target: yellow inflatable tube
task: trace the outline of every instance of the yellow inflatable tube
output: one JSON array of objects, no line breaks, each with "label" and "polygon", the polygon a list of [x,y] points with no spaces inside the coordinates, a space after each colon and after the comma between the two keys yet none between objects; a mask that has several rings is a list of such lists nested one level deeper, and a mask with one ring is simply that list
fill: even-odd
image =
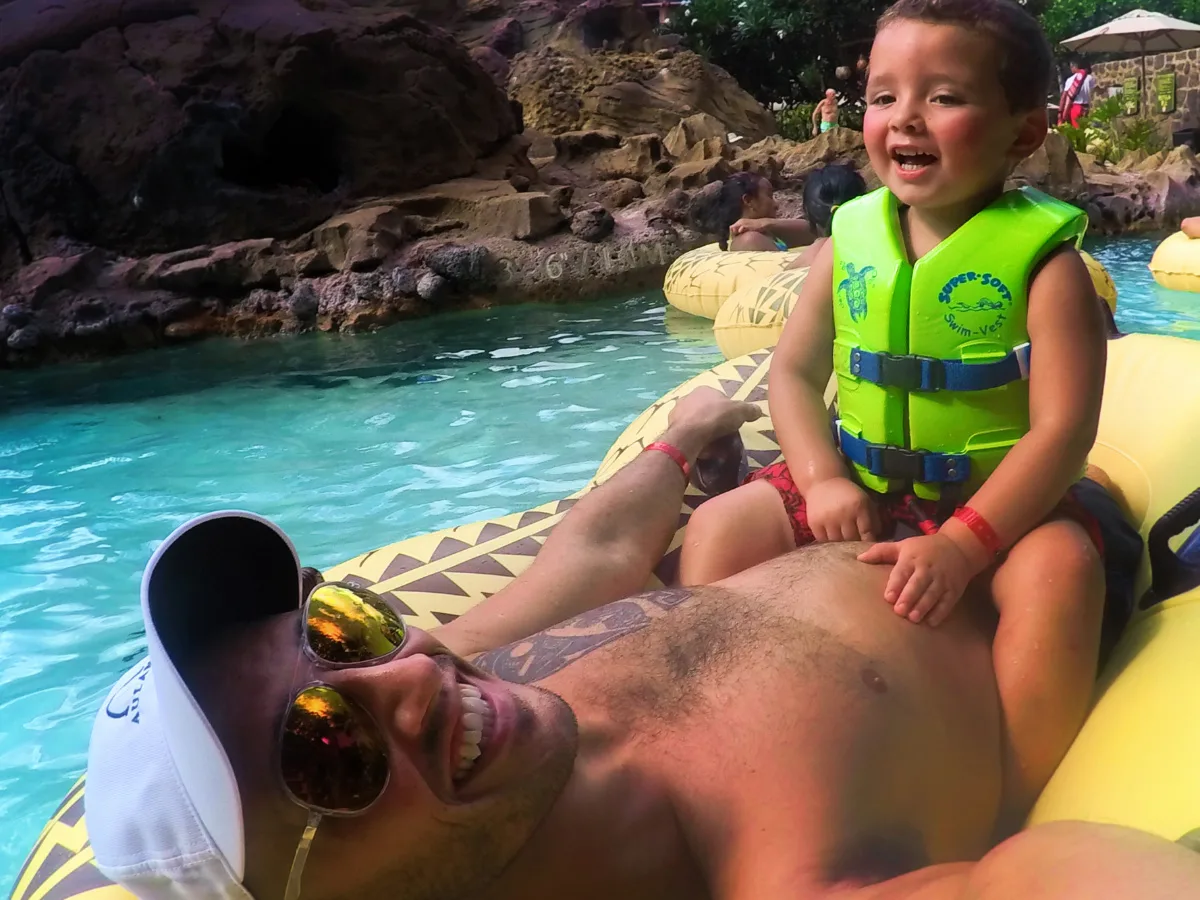
[{"label": "yellow inflatable tube", "polygon": [[[727,360],[761,349],[774,347],[795,304],[800,289],[806,279],[808,268],[782,271],[759,281],[751,281],[738,288],[721,307],[715,318],[713,332],[717,345]],[[1115,314],[1117,301],[1117,289],[1110,275],[1101,263],[1084,251],[1080,251],[1098,295]]]},{"label": "yellow inflatable tube", "polygon": [[[1200,597],[1198,588],[1137,614],[1103,677],[1095,710],[1033,812],[1032,822],[1075,818],[1132,825],[1175,839],[1200,825]],[[1200,456],[1188,445],[1200,417],[1200,342],[1170,337],[1131,335],[1111,343],[1104,411],[1092,460],[1107,470],[1125,496],[1131,518],[1145,534],[1164,512],[1200,483]],[[427,628],[446,622],[507,584],[528,567],[550,532],[577,500],[577,495],[523,512],[408,539],[325,569],[326,576],[371,585],[388,596],[411,622]],[[17,879],[13,900],[126,900],[130,895],[107,882],[94,865],[85,827],[82,778],[43,830]],[[608,479],[663,431],[675,398],[699,385],[709,385],[732,397],[766,405],[770,352],[761,351],[721,364],[664,396],[636,418],[609,450],[587,490]],[[661,586],[675,577],[684,527],[705,496],[690,485],[683,500],[679,530],[647,586]],[[768,416],[741,431],[751,470],[775,461],[781,456]],[[1145,562],[1140,584],[1150,583]]]},{"label": "yellow inflatable tube", "polygon": [[713,320],[727,299],[742,286],[780,272],[797,257],[800,251],[723,251],[714,243],[685,253],[675,260],[666,273],[663,289],[669,303],[683,312]]},{"label": "yellow inflatable tube", "polygon": [[1156,282],[1167,289],[1191,292],[1200,292],[1200,240],[1192,239],[1182,232],[1176,232],[1164,240],[1156,249],[1149,264],[1149,268]]},{"label": "yellow inflatable tube", "polygon": [[[1031,824],[1067,818],[1131,825],[1173,840],[1200,826],[1200,587],[1137,612],[1101,678],[1095,705],[1086,723],[1031,814]],[[1130,335],[1110,343],[1106,388],[1098,439],[1090,459],[1111,475],[1123,494],[1127,513],[1145,537],[1164,513],[1200,485],[1200,454],[1193,442],[1200,433],[1200,342],[1168,337]],[[1144,563],[1139,580],[1139,598],[1149,583],[1149,571]]]},{"label": "yellow inflatable tube", "polygon": [[782,272],[739,288],[720,309],[713,323],[713,335],[719,348],[727,360],[763,349],[774,347],[792,310],[809,270],[802,268]]},{"label": "yellow inflatable tube", "polygon": [[1116,313],[1118,296],[1116,286],[1110,274],[1103,265],[1086,251],[1080,250],[1079,252],[1087,268],[1095,290],[1100,299],[1104,301],[1111,312]]}]

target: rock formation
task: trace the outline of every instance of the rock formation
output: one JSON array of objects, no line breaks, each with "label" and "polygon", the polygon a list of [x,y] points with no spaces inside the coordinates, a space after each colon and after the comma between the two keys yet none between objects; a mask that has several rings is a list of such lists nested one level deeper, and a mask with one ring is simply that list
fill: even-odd
[{"label": "rock formation", "polygon": [[453,38],[402,11],[283,0],[96,0],[55,3],[44,0],[14,0],[0,9],[0,126],[0,171],[9,213],[33,255],[58,238],[78,240],[120,253],[137,254],[261,236],[292,238],[359,198],[413,188],[473,173],[479,159],[501,150],[519,129],[512,104]]},{"label": "rock formation", "polygon": [[[632,0],[0,0],[0,367],[124,351],[210,335],[364,329],[447,308],[542,298],[564,299],[657,284],[673,256],[714,236],[697,233],[690,214],[694,194],[736,171],[754,171],[775,182],[783,214],[799,213],[799,188],[810,171],[831,161],[856,165],[875,184],[859,133],[839,128],[799,145],[774,135],[774,120],[725,74],[655,33]],[[1098,231],[1164,226],[1200,209],[1200,163],[1184,148],[1111,167],[1079,157],[1054,134],[1013,177],[1082,205]]]},{"label": "rock formation", "polygon": [[1141,151],[1129,154],[1113,166],[1102,165],[1086,154],[1077,154],[1063,136],[1051,132],[1043,147],[1014,171],[1013,183],[1031,185],[1080,206],[1087,212],[1091,233],[1112,234],[1141,230],[1157,230],[1176,227],[1182,218],[1200,213],[1200,163],[1189,147],[1183,146],[1149,155]]},{"label": "rock formation", "polygon": [[[767,133],[774,123],[729,77],[658,37],[634,0],[0,0],[0,366],[111,352],[210,334],[369,327],[455,304],[602,290],[618,279],[647,280],[697,236],[663,216],[646,183],[657,177],[660,195],[676,185],[695,186],[723,172],[727,132]],[[601,121],[623,131],[560,153],[551,139],[521,134],[528,118],[504,90],[511,69],[536,69],[538,53],[552,51],[589,75],[575,83],[584,124]],[[672,177],[677,157],[663,147],[663,136],[700,109],[713,116],[702,128],[722,166]],[[514,95],[528,97],[534,118],[553,99],[516,77]],[[540,141],[556,164],[540,171],[527,156]],[[473,254],[471,266],[445,264],[461,252]],[[674,141],[686,150],[697,131]]]},{"label": "rock formation", "polygon": [[776,131],[773,117],[721,70],[706,63],[690,51],[663,50],[656,53],[581,53],[554,44],[518,56],[509,75],[509,93],[524,106],[526,125],[548,133],[609,128],[624,134],[655,133],[664,136],[685,116],[703,112],[721,122],[727,130],[755,141]]},{"label": "rock formation", "polygon": [[776,131],[773,117],[726,73],[676,45],[678,40],[657,35],[637,0],[472,0],[459,15],[448,17],[448,24],[472,49],[472,55],[505,84],[510,95],[522,104],[526,126],[549,134],[604,129],[624,134],[667,134],[684,117],[704,113],[721,126],[721,137],[733,132],[754,141]]}]

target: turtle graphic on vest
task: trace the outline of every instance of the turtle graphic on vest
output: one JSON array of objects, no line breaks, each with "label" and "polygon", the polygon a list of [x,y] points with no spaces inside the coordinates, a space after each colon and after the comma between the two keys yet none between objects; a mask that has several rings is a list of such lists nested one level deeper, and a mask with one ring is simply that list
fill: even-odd
[{"label": "turtle graphic on vest", "polygon": [[845,303],[852,321],[857,322],[867,316],[867,291],[868,281],[874,282],[876,271],[875,266],[865,266],[859,271],[853,263],[845,263],[842,268],[846,276],[838,285],[837,292],[841,300]]}]

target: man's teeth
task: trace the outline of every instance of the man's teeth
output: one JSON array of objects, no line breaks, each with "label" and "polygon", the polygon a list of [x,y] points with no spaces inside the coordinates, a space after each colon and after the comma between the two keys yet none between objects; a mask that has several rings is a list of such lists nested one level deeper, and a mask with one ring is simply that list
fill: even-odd
[{"label": "man's teeth", "polygon": [[460,683],[458,687],[461,699],[463,731],[459,754],[459,763],[455,775],[455,779],[461,779],[468,773],[481,754],[481,745],[485,733],[490,733],[494,715],[487,701],[483,699],[480,691],[475,686]]}]

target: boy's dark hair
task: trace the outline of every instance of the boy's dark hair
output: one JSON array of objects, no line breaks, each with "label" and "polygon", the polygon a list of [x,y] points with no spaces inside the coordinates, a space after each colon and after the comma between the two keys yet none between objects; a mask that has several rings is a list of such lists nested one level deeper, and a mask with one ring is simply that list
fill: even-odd
[{"label": "boy's dark hair", "polygon": [[867,189],[864,179],[857,171],[846,165],[827,165],[809,175],[805,181],[803,189],[803,205],[806,218],[818,235],[824,237],[830,234],[832,216],[835,208],[865,193]]},{"label": "boy's dark hair", "polygon": [[693,224],[703,232],[716,235],[721,250],[728,249],[729,228],[742,217],[744,197],[756,193],[765,178],[755,173],[741,172],[726,178],[717,186],[711,185],[697,194],[692,203],[690,215]]},{"label": "boy's dark hair", "polygon": [[905,20],[958,26],[988,35],[996,45],[1000,57],[998,76],[1012,112],[1024,112],[1043,107],[1054,72],[1052,50],[1036,19],[1014,0],[898,0],[879,18],[877,30],[881,30],[890,24]]}]

